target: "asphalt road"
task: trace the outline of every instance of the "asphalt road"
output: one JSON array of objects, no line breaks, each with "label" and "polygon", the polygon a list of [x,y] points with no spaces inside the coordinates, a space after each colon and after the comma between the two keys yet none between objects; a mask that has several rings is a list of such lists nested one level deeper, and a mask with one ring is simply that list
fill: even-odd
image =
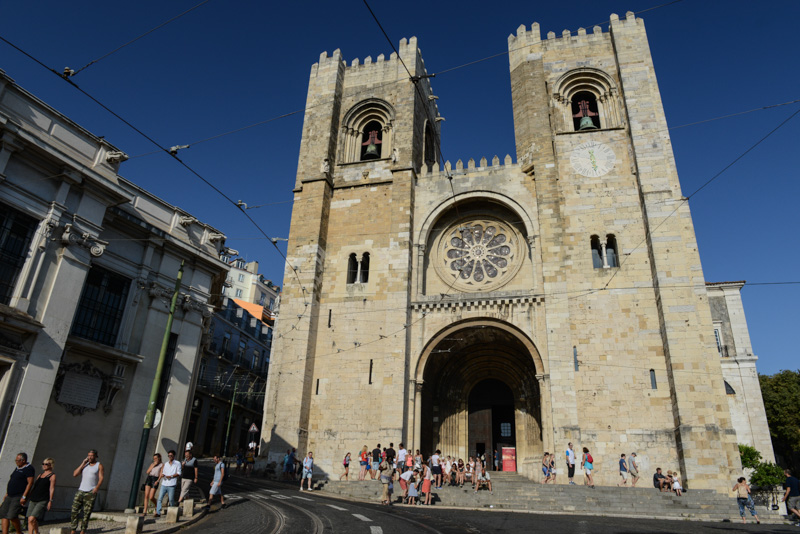
[{"label": "asphalt road", "polygon": [[227,507],[222,510],[217,503],[203,520],[182,531],[187,533],[258,534],[298,533],[329,534],[431,534],[521,533],[593,534],[688,533],[719,534],[725,532],[757,532],[761,533],[800,532],[800,528],[787,525],[762,525],[734,523],[705,523],[685,521],[610,518],[564,515],[547,515],[505,511],[450,509],[418,506],[414,507],[394,506],[388,507],[375,503],[361,503],[346,501],[325,496],[323,491],[299,492],[296,484],[268,482],[258,478],[248,479],[233,477],[224,483]]}]

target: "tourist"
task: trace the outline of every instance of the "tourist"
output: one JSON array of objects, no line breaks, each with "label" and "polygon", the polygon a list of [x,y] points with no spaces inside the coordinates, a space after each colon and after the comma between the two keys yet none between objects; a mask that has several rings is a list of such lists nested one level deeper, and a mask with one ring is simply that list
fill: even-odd
[{"label": "tourist", "polygon": [[585,478],[586,476],[585,484],[594,490],[594,483],[592,473],[593,467],[594,469],[592,456],[590,453],[588,448],[583,447],[583,454],[582,461],[581,465],[585,472]]},{"label": "tourist", "polygon": [[574,476],[576,460],[576,456],[573,449],[573,445],[570,441],[566,450],[566,462],[568,470],[568,475],[569,485],[575,485],[574,480]]},{"label": "tourist", "polygon": [[398,468],[401,473],[405,471],[406,465],[406,458],[408,454],[402,442],[400,443],[397,455],[397,464]]},{"label": "tourist", "polygon": [[168,497],[169,507],[176,506],[175,497],[175,492],[178,480],[181,476],[181,463],[175,460],[175,450],[170,450],[167,454],[169,460],[163,465],[159,479],[161,486],[159,490],[157,499],[155,517],[160,517],[162,508],[165,493]]},{"label": "tourist", "polygon": [[555,484],[556,482],[557,471],[556,468],[555,453],[550,455],[550,466],[549,464],[550,469],[551,483]]},{"label": "tourist", "polygon": [[29,494],[28,501],[27,519],[29,530],[29,534],[39,534],[39,524],[44,520],[45,512],[51,510],[56,482],[56,477],[53,471],[54,464],[54,460],[48,457],[44,459],[42,464],[43,472],[37,477]]},{"label": "tourist", "polygon": [[370,473],[371,479],[374,480],[378,474],[379,466],[382,460],[382,454],[381,445],[377,443],[377,447],[372,450],[372,461]]},{"label": "tourist", "polygon": [[313,453],[309,451],[303,461],[302,465],[303,469],[301,478],[300,491],[303,491],[303,484],[304,480],[307,480],[307,487],[308,491],[312,491],[312,486],[313,466],[314,462],[313,457]]},{"label": "tourist", "polygon": [[361,481],[365,480],[367,472],[367,468],[369,464],[369,457],[368,448],[365,444],[359,456],[360,460],[360,469],[359,476],[358,480]]},{"label": "tourist", "polygon": [[743,523],[746,523],[746,516],[745,509],[746,507],[759,525],[760,523],[751,494],[750,486],[747,483],[745,477],[740,477],[732,489],[736,496],[739,512]]},{"label": "tourist", "polygon": [[620,486],[626,485],[629,473],[628,470],[628,464],[626,460],[626,454],[622,453],[619,462],[619,472],[622,479],[620,483],[617,484],[618,488]]},{"label": "tourist", "polygon": [[255,448],[249,448],[245,456],[245,478],[249,477],[252,472],[254,468],[255,462]]},{"label": "tourist", "polygon": [[341,475],[339,480],[343,480],[341,479],[343,478],[348,481],[349,473],[349,466],[351,459],[351,454],[349,451],[345,456],[343,460],[344,473]]},{"label": "tourist", "polygon": [[381,503],[384,505],[391,505],[389,487],[390,483],[391,467],[389,463],[385,458],[378,464],[379,478],[382,488]]},{"label": "tourist", "polygon": [[178,503],[181,504],[189,492],[193,484],[196,484],[198,480],[198,470],[197,459],[193,457],[191,448],[187,448],[185,451],[185,458],[181,466],[182,479],[181,480],[181,490]]},{"label": "tourist", "polygon": [[793,514],[798,520],[795,526],[800,526],[800,482],[796,477],[792,476],[790,470],[786,469],[784,472],[786,479],[783,485],[785,492],[783,498],[783,503],[785,501],[790,520]]},{"label": "tourist", "polygon": [[489,473],[485,472],[485,465],[481,464],[476,478],[475,491],[476,493],[482,485],[486,485],[491,493],[489,494],[493,494],[492,484]]},{"label": "tourist", "polygon": [[639,479],[639,465],[637,455],[634,451],[628,460],[628,467],[630,475],[632,478],[632,487],[635,487],[637,482]]},{"label": "tourist", "polygon": [[653,476],[653,483],[655,488],[661,491],[668,491],[669,487],[670,487],[668,479],[662,474],[662,470],[660,467],[656,469],[656,473]]},{"label": "tourist", "polygon": [[416,449],[414,457],[414,469],[419,470],[417,471],[422,472],[423,461],[423,457],[419,449]]},{"label": "tourist", "polygon": [[[214,464],[214,473],[212,481],[210,485],[209,498],[205,508],[209,511],[215,496],[219,496],[221,506],[224,510],[226,507],[222,490],[222,485],[225,478],[225,472],[226,470],[225,465],[221,460],[219,454],[215,454],[213,458]],[[287,456],[291,451],[287,450]]]},{"label": "tourist", "polygon": [[392,468],[394,468],[396,453],[395,449],[393,447],[393,443],[390,443],[389,447],[386,451],[386,459],[389,464]]},{"label": "tourist", "polygon": [[401,498],[401,502],[405,501],[409,494],[409,486],[410,480],[414,477],[415,471],[409,470],[405,471],[399,475],[399,483],[403,494]]},{"label": "tourist", "polygon": [[414,458],[410,450],[411,449],[409,449],[406,454],[405,459],[405,470],[412,470],[414,465]]},{"label": "tourist", "polygon": [[543,475],[542,484],[547,484],[550,480],[550,457],[549,452],[545,452],[543,456],[542,463],[542,468]]},{"label": "tourist", "polygon": [[98,455],[97,450],[91,449],[87,456],[73,473],[74,477],[81,477],[81,481],[77,492],[74,497],[71,509],[71,534],[75,534],[79,524],[79,518],[82,513],[81,529],[81,533],[85,533],[88,527],[93,505],[100,487],[104,478],[104,468],[98,460]]},{"label": "tourist", "polygon": [[456,483],[459,487],[463,487],[465,479],[465,465],[463,459],[459,458],[456,464]]},{"label": "tourist", "polygon": [[160,453],[153,454],[153,461],[147,469],[147,475],[144,486],[144,499],[143,516],[147,516],[148,507],[151,502],[156,506],[156,489],[163,465],[162,461],[162,457]]},{"label": "tourist", "polygon": [[[243,470],[244,466],[245,458],[244,450],[241,448],[239,448],[235,455],[235,462],[236,464],[235,473],[239,473]],[[284,464],[285,462],[286,456],[284,459]],[[290,451],[287,451],[287,455],[288,453]]]},{"label": "tourist", "polygon": [[440,463],[440,458],[441,452],[438,448],[430,458],[430,464],[432,473],[434,477],[434,485],[436,489],[441,489],[442,479],[442,469]]},{"label": "tourist", "polygon": [[423,479],[421,493],[425,493],[425,501],[421,504],[427,505],[431,505],[431,483],[432,473],[431,469],[427,464],[423,463],[422,465],[423,473]]},{"label": "tourist", "polygon": [[676,496],[680,497],[682,494],[683,489],[680,482],[680,475],[676,472],[675,472],[673,477],[672,488],[673,492],[675,492]]},{"label": "tourist", "polygon": [[497,449],[494,449],[493,458],[494,468],[495,472],[499,470],[499,467],[500,457],[498,452]]},{"label": "tourist", "polygon": [[470,485],[474,485],[474,481],[473,477],[474,471],[474,462],[471,456],[465,465],[464,476],[464,482],[469,481]]},{"label": "tourist", "polygon": [[407,471],[412,473],[412,475],[408,482],[408,497],[407,504],[414,505],[419,494],[418,489],[418,477],[417,479],[418,470],[412,471]]},{"label": "tourist", "polygon": [[26,505],[29,494],[34,482],[35,470],[28,462],[26,453],[21,452],[16,455],[15,459],[16,469],[11,473],[7,486],[7,492],[0,508],[0,517],[2,517],[2,530],[3,534],[8,534],[9,530],[9,524],[13,525],[16,533],[21,533],[22,529],[20,524],[19,517],[23,507]]}]

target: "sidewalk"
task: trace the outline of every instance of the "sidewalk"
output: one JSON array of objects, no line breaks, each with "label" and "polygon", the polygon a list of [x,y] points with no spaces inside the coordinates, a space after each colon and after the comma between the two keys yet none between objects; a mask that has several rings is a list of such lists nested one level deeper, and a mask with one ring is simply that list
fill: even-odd
[{"label": "sidewalk", "polygon": [[[136,515],[116,512],[93,512],[91,517],[87,534],[125,533],[127,518]],[[191,518],[180,517],[177,523],[167,523],[164,516],[158,519],[150,515],[145,519],[142,532],[151,533],[168,534],[195,523],[209,512],[202,506],[195,505],[195,512]],[[70,521],[64,521],[47,522],[39,527],[42,534],[49,534],[53,531],[61,533],[56,529],[65,528],[69,533]]]}]

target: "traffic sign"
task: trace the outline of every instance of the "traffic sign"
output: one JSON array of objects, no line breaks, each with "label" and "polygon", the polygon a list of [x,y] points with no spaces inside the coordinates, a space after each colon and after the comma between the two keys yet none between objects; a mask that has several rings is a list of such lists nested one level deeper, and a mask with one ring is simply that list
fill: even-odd
[{"label": "traffic sign", "polygon": [[257,433],[260,431],[254,422],[249,429],[249,432],[252,433]]}]

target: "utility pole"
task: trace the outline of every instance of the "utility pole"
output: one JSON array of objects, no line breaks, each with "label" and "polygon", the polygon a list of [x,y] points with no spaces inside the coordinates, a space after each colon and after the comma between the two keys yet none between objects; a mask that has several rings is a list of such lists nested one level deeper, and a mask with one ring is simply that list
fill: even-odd
[{"label": "utility pole", "polygon": [[225,441],[224,446],[224,451],[223,456],[227,458],[228,446],[229,438],[232,419],[235,400],[238,388],[238,380],[234,382],[234,388],[231,400],[231,404],[227,426]]},{"label": "utility pole", "polygon": [[163,369],[165,364],[167,351],[173,322],[174,314],[184,271],[184,261],[182,260],[178,273],[174,290],[171,300],[168,317],[156,370],[151,389],[150,397],[146,414],[138,453],[132,479],[131,491],[129,496],[128,509],[134,509],[139,489],[141,472],[151,429],[152,429]]}]

